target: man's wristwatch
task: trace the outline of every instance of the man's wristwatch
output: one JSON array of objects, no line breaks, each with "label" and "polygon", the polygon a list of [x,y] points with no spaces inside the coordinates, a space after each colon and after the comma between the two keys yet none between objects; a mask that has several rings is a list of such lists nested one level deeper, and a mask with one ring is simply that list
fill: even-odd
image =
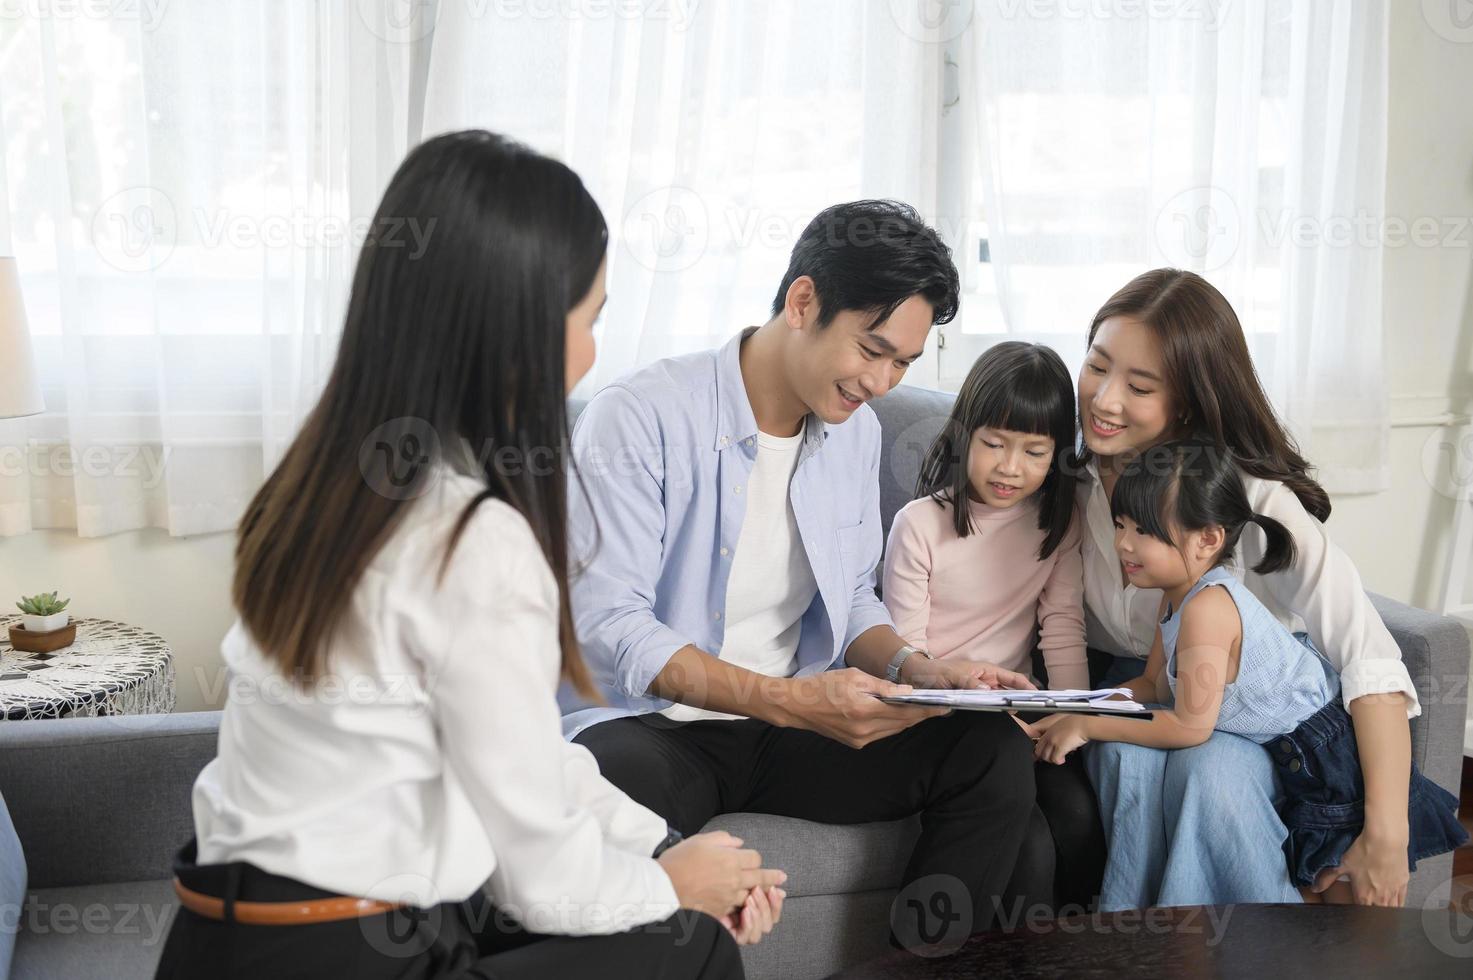
[{"label": "man's wristwatch", "polygon": [[928,660],[931,659],[927,653],[909,645],[905,645],[900,648],[889,663],[886,672],[886,679],[893,683],[900,683],[900,674],[902,665],[911,655],[918,655]]},{"label": "man's wristwatch", "polygon": [[657,845],[652,854],[652,857],[657,859],[667,850],[671,847],[680,842],[683,838],[680,832],[672,828],[668,828],[668,832],[665,838]]}]

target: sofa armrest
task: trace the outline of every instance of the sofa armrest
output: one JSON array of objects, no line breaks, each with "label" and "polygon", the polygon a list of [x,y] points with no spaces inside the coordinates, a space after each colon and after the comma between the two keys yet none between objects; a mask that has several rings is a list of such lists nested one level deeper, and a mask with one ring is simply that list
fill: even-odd
[{"label": "sofa armrest", "polygon": [[24,850],[32,889],[157,879],[170,876],[174,852],[193,836],[191,790],[197,774],[216,753],[220,711],[190,713],[7,722],[0,726],[0,787]]},{"label": "sofa armrest", "polygon": [[1457,795],[1461,777],[1470,663],[1468,631],[1457,620],[1413,607],[1377,594],[1370,594],[1371,601],[1399,647],[1422,705],[1422,715],[1412,722],[1412,759],[1430,779]]}]

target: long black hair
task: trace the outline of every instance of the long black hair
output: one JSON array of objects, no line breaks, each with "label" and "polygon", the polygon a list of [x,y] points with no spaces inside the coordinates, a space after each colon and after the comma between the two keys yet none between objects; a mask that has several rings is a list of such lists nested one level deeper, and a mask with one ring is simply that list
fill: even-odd
[{"label": "long black hair", "polygon": [[244,622],[266,656],[292,676],[310,678],[324,670],[325,642],[349,607],[354,586],[444,459],[484,480],[486,487],[466,506],[446,544],[441,574],[475,509],[488,498],[506,501],[527,520],[558,583],[563,676],[581,691],[591,691],[568,608],[567,467],[571,466],[565,392],[566,315],[591,289],[606,250],[608,227],[578,176],[564,165],[494,133],[474,129],[431,138],[411,151],[390,181],[358,260],[337,359],[322,395],[282,460],[249,505],[238,530],[233,598]]},{"label": "long black hair", "polygon": [[1279,521],[1253,511],[1234,455],[1208,440],[1188,439],[1164,443],[1148,449],[1124,468],[1111,495],[1112,516],[1130,518],[1144,534],[1175,546],[1171,531],[1192,532],[1219,525],[1225,531],[1224,543],[1214,561],[1215,566],[1231,559],[1244,527],[1251,522],[1261,527],[1268,543],[1263,557],[1253,570],[1261,575],[1288,568],[1296,560],[1293,536]]},{"label": "long black hair", "polygon": [[1038,528],[1046,532],[1037,558],[1047,560],[1068,533],[1073,513],[1077,479],[1069,466],[1061,465],[1073,450],[1076,427],[1076,401],[1072,378],[1057,352],[1044,345],[1009,340],[989,348],[974,363],[953,404],[950,417],[928,451],[921,467],[915,497],[934,497],[938,504],[951,504],[956,534],[965,538],[973,528],[967,500],[970,487],[969,457],[975,431],[982,427],[1049,436],[1055,443],[1049,471],[1040,489]]}]

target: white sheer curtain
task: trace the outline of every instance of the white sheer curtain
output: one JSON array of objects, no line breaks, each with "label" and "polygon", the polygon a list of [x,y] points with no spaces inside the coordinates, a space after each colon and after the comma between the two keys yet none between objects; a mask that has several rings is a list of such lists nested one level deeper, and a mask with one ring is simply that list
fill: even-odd
[{"label": "white sheer curtain", "polygon": [[1169,264],[1201,273],[1222,290],[1243,320],[1261,379],[1329,490],[1368,493],[1388,486],[1388,410],[1382,373],[1381,247],[1404,229],[1384,215],[1387,13],[1382,0],[1239,0],[1230,4],[1038,5],[1016,0],[976,0],[970,27],[957,48],[976,152],[972,201],[985,210],[999,324],[987,324],[988,304],[977,304],[966,329],[1059,338],[1073,350],[1098,305],[1131,277],[1148,268]]},{"label": "white sheer curtain", "polygon": [[0,422],[0,537],[40,528],[75,528],[82,537],[153,526],[181,535],[230,529],[315,399],[335,351],[353,258],[383,185],[417,135],[423,46],[403,41],[375,4],[321,2],[113,4],[110,13],[48,6],[0,20],[0,249],[17,256],[47,404],[46,416]]},{"label": "white sheer curtain", "polygon": [[940,56],[919,1],[569,3],[552,0],[337,0],[120,5],[114,15],[0,19],[0,106],[9,244],[19,261],[48,404],[47,416],[0,423],[0,536],[70,526],[86,537],[153,525],[181,535],[229,529],[315,399],[333,357],[353,261],[363,229],[392,170],[421,135],[474,126],[496,129],[562,159],[583,175],[611,224],[610,303],[602,323],[599,365],[582,392],[653,358],[708,346],[764,316],[795,236],[822,205],[861,196],[898,196],[926,209],[934,197],[931,163]]},{"label": "white sheer curtain", "polygon": [[[1385,482],[1386,409],[1380,374],[1380,230],[1385,86],[1384,2],[1184,5],[1093,5],[897,0],[566,2],[559,0],[331,0],[249,3],[199,2],[78,7],[0,19],[0,251],[18,257],[49,413],[0,423],[0,537],[58,526],[89,536],[152,525],[180,535],[229,529],[314,400],[334,354],[356,247],[390,172],[420,136],[473,125],[503,131],[565,161],[584,177],[611,224],[610,303],[601,326],[599,363],[580,394],[654,358],[706,347],[763,318],[797,232],[825,204],[862,196],[901,197],[941,223],[974,287],[956,331],[1041,335],[1072,351],[1096,305],[1137,271],[1168,262],[1205,272],[1242,314],[1263,379],[1332,490],[1374,489]],[[993,265],[980,267],[970,235],[986,220]]]},{"label": "white sheer curtain", "polygon": [[925,3],[841,0],[704,0],[696,3],[543,4],[564,16],[536,16],[531,2],[520,16],[480,16],[474,3],[442,3],[430,69],[425,134],[474,125],[508,133],[567,163],[583,177],[610,224],[609,305],[601,327],[598,361],[579,394],[587,394],[638,364],[714,345],[745,325],[763,322],[793,243],[803,226],[825,205],[861,197],[896,197],[927,211],[934,202],[934,150],[940,52],[920,15]]}]

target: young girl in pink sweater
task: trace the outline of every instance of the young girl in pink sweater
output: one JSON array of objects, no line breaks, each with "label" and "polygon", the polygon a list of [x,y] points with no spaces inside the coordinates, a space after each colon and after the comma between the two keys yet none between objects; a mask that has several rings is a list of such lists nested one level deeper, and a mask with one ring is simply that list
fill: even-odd
[{"label": "young girl in pink sweater", "polygon": [[1079,521],[1074,520],[1075,481],[1061,464],[1073,450],[1076,427],[1073,380],[1057,353],[1043,345],[1008,341],[986,351],[974,365],[956,399],[949,420],[926,455],[914,499],[894,518],[884,564],[884,601],[902,638],[934,658],[953,657],[987,661],[1028,674],[1035,626],[1050,688],[1088,688]]},{"label": "young girl in pink sweater", "polygon": [[[1049,688],[1088,688],[1081,548],[1082,521],[1074,518],[1076,482],[1068,465],[1076,434],[1074,381],[1055,351],[1043,345],[1008,341],[991,348],[975,363],[955,401],[950,418],[926,454],[914,499],[894,518],[884,563],[884,601],[902,638],[931,657],[977,658],[1029,674],[1036,627]],[[1033,825],[1045,824],[1048,834],[1031,833],[1018,859],[1006,901],[1041,903],[1066,913],[1091,905],[1103,875],[1105,844],[1093,791],[1077,758],[1064,766],[1039,765],[1034,771],[1037,796]]]}]

